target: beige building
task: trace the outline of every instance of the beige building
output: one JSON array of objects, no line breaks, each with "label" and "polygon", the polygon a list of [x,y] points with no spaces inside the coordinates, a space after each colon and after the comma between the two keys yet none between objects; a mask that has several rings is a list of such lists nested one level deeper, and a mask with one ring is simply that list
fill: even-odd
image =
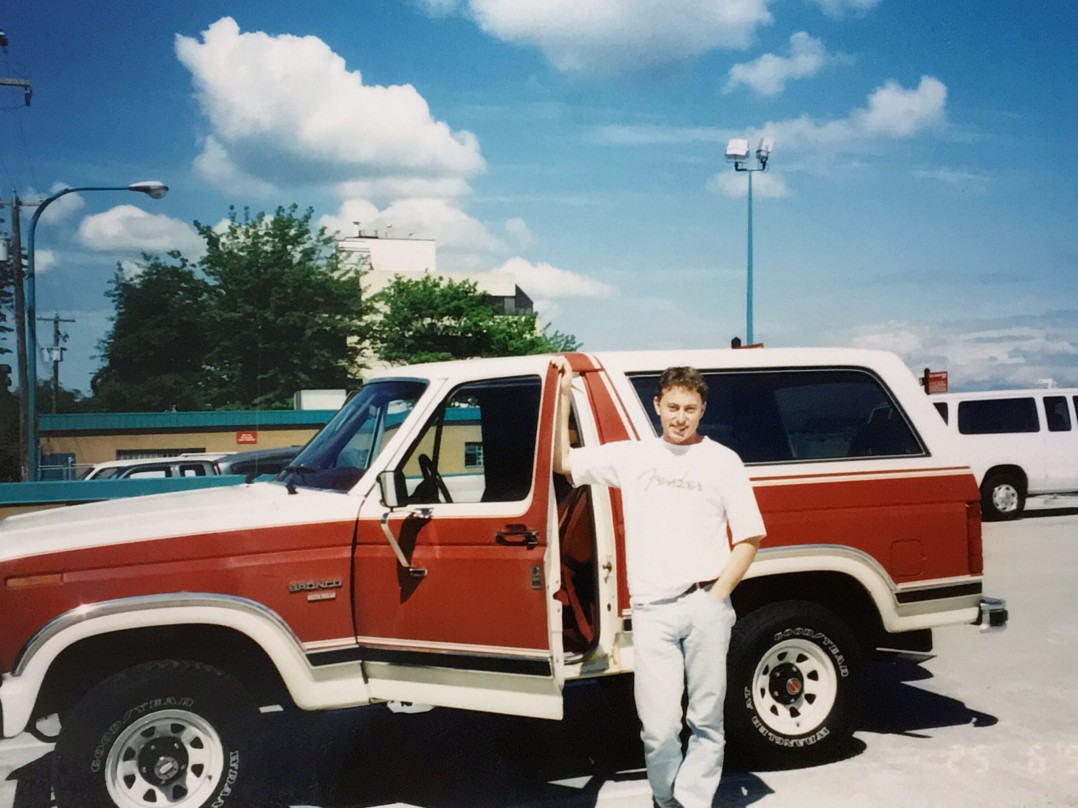
[{"label": "beige building", "polygon": [[477,288],[484,293],[499,314],[529,314],[533,312],[533,301],[517,284],[515,275],[510,272],[480,272],[474,273],[440,272],[437,267],[435,240],[395,235],[389,229],[378,231],[362,230],[355,236],[338,240],[338,247],[342,266],[355,269],[363,273],[361,287],[363,296],[373,295],[386,288],[396,277],[417,278],[425,274],[433,275],[457,282],[467,281],[475,283]]}]

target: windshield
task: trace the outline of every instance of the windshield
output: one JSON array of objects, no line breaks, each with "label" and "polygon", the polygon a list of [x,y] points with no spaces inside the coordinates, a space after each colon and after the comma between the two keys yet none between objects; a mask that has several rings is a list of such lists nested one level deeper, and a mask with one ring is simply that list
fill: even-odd
[{"label": "windshield", "polygon": [[303,450],[277,478],[300,487],[340,490],[348,490],[353,487],[403,422],[425,389],[426,381],[392,380],[365,385]]}]

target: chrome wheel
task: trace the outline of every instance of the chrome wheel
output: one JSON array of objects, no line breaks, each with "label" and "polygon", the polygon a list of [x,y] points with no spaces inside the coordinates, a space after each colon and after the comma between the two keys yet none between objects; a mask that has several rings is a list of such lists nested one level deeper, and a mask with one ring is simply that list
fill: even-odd
[{"label": "chrome wheel", "polygon": [[756,668],[752,682],[752,695],[758,717],[772,732],[794,736],[812,732],[823,723],[831,712],[838,694],[838,677],[834,664],[825,651],[817,644],[796,638],[792,638],[778,642],[762,658]]},{"label": "chrome wheel", "polygon": [[152,806],[200,806],[218,787],[226,765],[223,744],[213,727],[198,715],[182,710],[162,710],[145,716],[125,728],[111,748],[106,760],[106,786],[109,794],[119,808],[148,808]]},{"label": "chrome wheel", "polygon": [[1006,482],[998,485],[994,487],[991,493],[992,503],[995,509],[1001,514],[1007,514],[1016,512],[1019,507],[1020,494],[1013,484]]}]

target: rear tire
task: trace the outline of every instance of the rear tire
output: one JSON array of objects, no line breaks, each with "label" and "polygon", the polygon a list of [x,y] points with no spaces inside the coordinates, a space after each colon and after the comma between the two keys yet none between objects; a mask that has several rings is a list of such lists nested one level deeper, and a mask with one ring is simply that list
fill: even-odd
[{"label": "rear tire", "polygon": [[857,707],[862,654],[852,634],[837,616],[815,603],[806,601],[786,601],[762,606],[735,623],[728,659],[727,735],[731,743],[745,750],[753,759],[796,764],[833,755],[851,738]]},{"label": "rear tire", "polygon": [[64,720],[55,750],[54,787],[58,808],[149,808],[153,806],[196,808],[213,805],[238,807],[263,804],[252,795],[255,775],[248,732],[260,715],[256,705],[237,681],[217,669],[196,662],[164,660],[147,663],[120,672],[92,688]]},{"label": "rear tire", "polygon": [[1018,519],[1023,512],[1026,498],[1026,488],[1018,475],[1001,472],[989,474],[981,485],[982,505],[982,516],[987,521],[1005,521]]}]

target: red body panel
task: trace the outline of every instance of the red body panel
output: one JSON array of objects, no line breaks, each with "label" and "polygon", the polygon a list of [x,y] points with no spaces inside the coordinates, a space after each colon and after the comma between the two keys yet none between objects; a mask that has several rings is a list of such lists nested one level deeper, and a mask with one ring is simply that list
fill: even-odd
[{"label": "red body panel", "polygon": [[[348,606],[349,571],[353,522],[314,524],[172,538],[35,556],[8,563],[0,607],[7,628],[0,636],[0,670],[10,670],[15,655],[31,637],[14,635],[10,626],[36,631],[54,618],[84,604],[162,593],[214,593],[245,598],[264,605],[278,614],[305,643],[352,636],[351,617]],[[306,590],[290,591],[290,584],[305,581],[328,581],[341,580],[336,599],[308,603]],[[11,589],[13,580],[63,571],[62,582]]]},{"label": "red body panel", "polygon": [[977,499],[976,487],[969,472],[954,468],[944,476],[926,476],[930,471],[892,472],[882,469],[869,475],[841,475],[841,481],[811,477],[812,482],[797,482],[797,477],[789,478],[789,484],[757,484],[755,491],[769,533],[764,546],[771,548],[792,545],[845,545],[873,556],[897,583],[971,575],[967,530],[967,501]]}]

